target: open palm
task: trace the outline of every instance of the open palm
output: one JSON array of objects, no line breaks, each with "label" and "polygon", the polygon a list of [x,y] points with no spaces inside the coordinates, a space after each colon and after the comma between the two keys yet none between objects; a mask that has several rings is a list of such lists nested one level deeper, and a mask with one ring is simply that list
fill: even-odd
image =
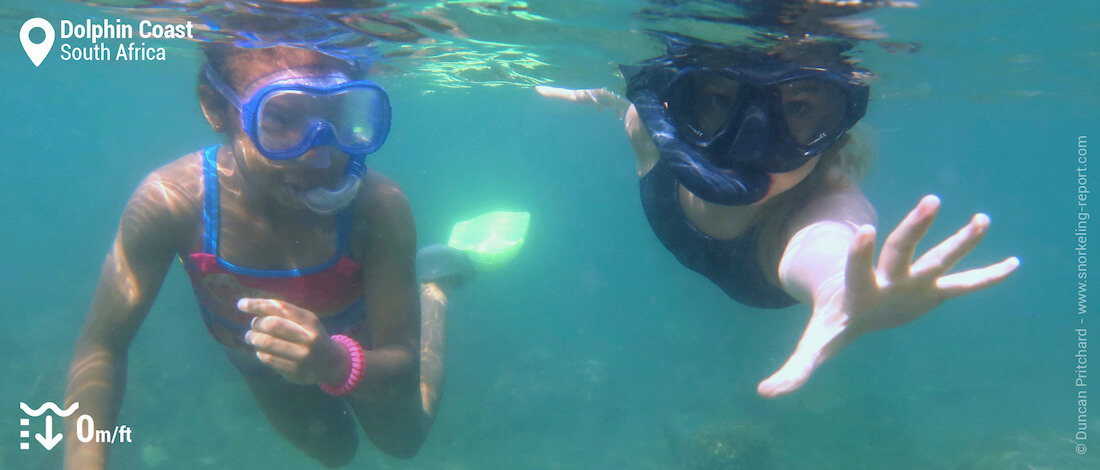
[{"label": "open palm", "polygon": [[789,393],[801,387],[819,366],[863,334],[904,325],[921,317],[948,299],[989,287],[1007,278],[1020,264],[1015,256],[986,267],[948,274],[949,270],[978,244],[988,229],[990,219],[983,214],[976,214],[966,226],[913,261],[916,247],[931,225],[941,202],[934,196],[926,196],[887,238],[883,245],[877,267],[874,263],[875,243],[875,228],[868,225],[859,228],[850,248],[845,272],[825,282],[815,297],[811,319],[795,351],[782,367],[758,386],[758,392],[764,397],[773,397]]}]

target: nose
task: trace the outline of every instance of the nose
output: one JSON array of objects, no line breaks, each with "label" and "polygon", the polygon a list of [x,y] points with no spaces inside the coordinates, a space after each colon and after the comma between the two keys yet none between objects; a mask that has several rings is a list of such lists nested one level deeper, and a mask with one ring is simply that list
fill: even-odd
[{"label": "nose", "polygon": [[754,103],[746,108],[742,116],[740,125],[732,143],[730,153],[730,159],[747,164],[759,164],[764,160],[770,157],[770,140],[769,117],[762,107]]},{"label": "nose", "polygon": [[330,152],[327,146],[313,148],[294,160],[302,166],[314,168],[328,168],[332,163]]}]

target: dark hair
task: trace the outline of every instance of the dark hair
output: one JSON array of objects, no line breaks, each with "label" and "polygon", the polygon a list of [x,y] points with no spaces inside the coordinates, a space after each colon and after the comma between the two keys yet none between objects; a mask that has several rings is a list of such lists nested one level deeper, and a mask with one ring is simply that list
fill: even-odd
[{"label": "dark hair", "polygon": [[[310,49],[287,46],[280,46],[260,48],[247,48],[225,43],[212,43],[203,44],[202,51],[208,65],[239,95],[243,94],[246,83],[241,83],[244,78],[243,74],[252,64],[263,64],[267,67],[286,68],[294,67],[305,57],[323,57],[324,66],[342,70],[352,76],[362,75],[362,68],[356,64]],[[211,97],[214,101],[210,104],[218,111],[233,114],[233,107],[226,98],[216,91]],[[198,86],[213,87],[202,68],[198,73]],[[200,90],[200,100],[202,95]]]},{"label": "dark hair", "polygon": [[[346,61],[318,51],[290,46],[280,46],[260,48],[244,48],[222,43],[209,43],[202,46],[202,50],[208,64],[212,67],[217,74],[238,92],[244,91],[238,88],[244,84],[237,83],[241,80],[241,72],[248,69],[251,64],[261,63],[279,68],[292,68],[300,58],[310,56],[314,57],[319,56],[324,57],[325,66],[339,69],[353,75],[359,75],[360,67]],[[205,74],[200,71],[200,83],[206,83]]]},{"label": "dark hair", "polygon": [[692,67],[727,67],[731,66],[758,67],[776,64],[791,64],[801,66],[826,68],[840,74],[849,75],[870,76],[870,71],[856,67],[854,59],[845,53],[853,48],[852,42],[832,39],[828,40],[800,40],[786,39],[765,41],[761,39],[758,44],[740,44],[732,45],[712,42],[674,33],[655,31],[647,32],[665,43],[666,54],[649,60],[645,63],[677,68]]}]

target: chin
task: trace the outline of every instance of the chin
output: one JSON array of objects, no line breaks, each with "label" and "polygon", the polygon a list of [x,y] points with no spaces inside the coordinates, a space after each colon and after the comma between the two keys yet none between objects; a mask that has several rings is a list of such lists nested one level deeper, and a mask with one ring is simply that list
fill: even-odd
[{"label": "chin", "polygon": [[808,160],[805,164],[798,168],[787,172],[779,173],[768,173],[770,180],[770,185],[767,193],[762,199],[751,205],[760,205],[768,201],[778,195],[788,191],[806,179],[816,166],[820,159],[818,155]]},{"label": "chin", "polygon": [[299,198],[294,188],[288,185],[283,185],[273,193],[273,197],[279,205],[288,209],[292,209],[297,210],[306,208]]}]

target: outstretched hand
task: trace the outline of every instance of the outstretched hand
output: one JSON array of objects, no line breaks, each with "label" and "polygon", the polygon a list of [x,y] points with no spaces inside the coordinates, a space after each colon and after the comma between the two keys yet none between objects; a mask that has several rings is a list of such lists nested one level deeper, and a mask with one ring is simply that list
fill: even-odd
[{"label": "outstretched hand", "polygon": [[536,86],[535,89],[541,96],[567,101],[596,106],[597,110],[601,110],[607,108],[615,111],[618,117],[622,118],[630,105],[629,101],[614,93],[604,88],[594,89],[571,89],[543,86]]},{"label": "outstretched hand", "polygon": [[877,266],[873,263],[875,248],[875,228],[869,225],[860,227],[850,248],[845,272],[825,281],[814,295],[813,313],[806,329],[793,354],[777,372],[759,384],[758,391],[763,397],[774,397],[790,393],[802,386],[819,366],[863,334],[904,325],[921,317],[948,299],[987,288],[1007,278],[1020,264],[1015,256],[986,267],[948,274],[949,270],[978,244],[986,232],[990,222],[986,215],[977,213],[965,227],[912,262],[916,247],[932,224],[941,203],[936,196],[926,196],[919,203],[887,238],[880,254]]},{"label": "outstretched hand", "polygon": [[255,316],[244,340],[256,349],[256,354],[259,360],[273,369],[289,381],[300,384],[339,384],[345,380],[350,362],[347,351],[330,337],[317,315],[310,311],[280,300],[253,298],[243,298],[238,301],[238,310]]}]

